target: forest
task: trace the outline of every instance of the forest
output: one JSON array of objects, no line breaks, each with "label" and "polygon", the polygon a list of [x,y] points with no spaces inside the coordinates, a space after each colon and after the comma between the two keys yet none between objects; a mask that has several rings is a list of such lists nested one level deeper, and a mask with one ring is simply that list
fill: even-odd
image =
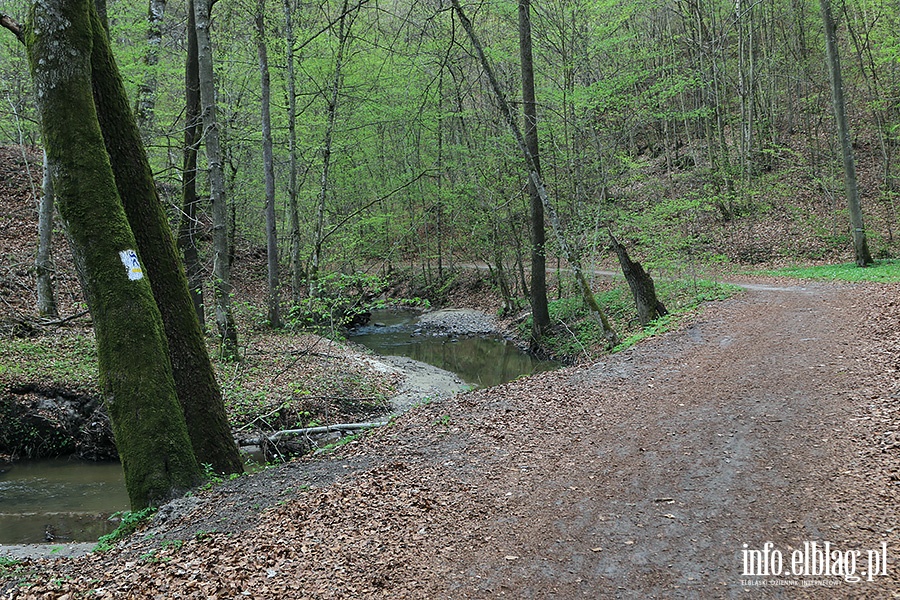
[{"label": "forest", "polygon": [[[120,459],[128,507],[98,540],[82,571],[60,562],[52,570],[0,553],[0,595],[81,593],[133,597],[184,591],[200,596],[279,593],[291,597],[482,597],[502,588],[529,598],[559,587],[563,597],[631,591],[668,598],[687,585],[720,592],[740,548],[801,545],[827,531],[884,562],[867,577],[873,591],[896,589],[896,551],[898,366],[896,229],[900,134],[900,9],[880,0],[254,0],[0,0],[0,501],[0,534],[11,532],[13,476],[35,458]],[[365,350],[353,336],[366,329],[421,341],[432,337],[443,360],[475,337],[511,347],[521,366],[489,382],[435,373],[420,362]],[[515,359],[495,348],[470,351],[477,366],[503,366]],[[65,527],[40,523],[45,541],[73,541]],[[257,447],[263,458],[253,465],[239,447]],[[702,560],[677,545],[690,538]]]},{"label": "forest", "polygon": [[[52,287],[66,282],[66,262],[52,214],[55,184],[62,225],[68,230],[87,305],[96,326],[101,376],[115,361],[109,351],[153,356],[137,332],[161,326],[146,315],[158,303],[178,386],[193,387],[201,363],[205,388],[217,398],[215,379],[182,294],[181,270],[201,329],[214,335],[213,354],[224,361],[240,359],[250,331],[313,331],[339,337],[377,305],[456,305],[485,287],[490,298],[479,305],[507,320],[507,333],[536,355],[572,363],[666,327],[669,316],[730,293],[718,284],[723,275],[737,270],[853,259],[861,267],[894,257],[898,75],[895,9],[878,2],[481,2],[368,2],[200,3],[110,2],[92,6],[90,64],[70,59],[82,51],[75,42],[60,70],[53,66],[62,37],[42,15],[45,4],[4,3],[2,13],[0,141],[23,155],[38,232],[34,267],[37,311],[43,318],[58,318]],[[117,253],[136,280],[147,270],[152,288],[132,295],[132,284],[107,308],[107,273],[118,268]],[[91,71],[92,99],[78,85],[61,92],[55,78],[78,63]],[[95,113],[107,149],[89,153],[98,140],[72,126]],[[631,289],[610,284],[602,274],[622,266]],[[43,146],[47,150],[43,170],[33,159]],[[99,172],[110,162],[116,187]],[[122,205],[128,217],[113,226]]]},{"label": "forest", "polygon": [[[221,2],[213,6],[208,53],[213,68],[222,189],[211,193],[200,122],[190,3],[112,1],[106,6],[111,42],[157,183],[186,262],[193,291],[228,278],[229,260],[212,261],[214,244],[224,244],[223,256],[263,252],[269,258],[267,319],[276,326],[309,296],[338,293],[352,284],[377,288],[400,276],[412,282],[410,296],[435,296],[448,287],[460,265],[485,264],[506,309],[520,308],[529,294],[531,251],[528,169],[495,93],[459,17],[466,13],[517,120],[528,105],[534,108],[541,173],[564,238],[548,234],[544,253],[549,267],[567,263],[560,240],[590,265],[609,261],[608,227],[650,268],[677,274],[710,265],[831,259],[853,247],[841,160],[841,138],[836,135],[822,9],[829,8],[841,69],[850,143],[859,164],[859,190],[871,251],[876,258],[893,257],[898,113],[897,10],[882,2],[848,1],[835,4],[798,1],[728,2],[535,2],[530,5],[534,101],[522,101],[519,2],[483,2],[454,9],[446,2]],[[3,143],[40,148],[39,122],[23,44],[10,34],[2,38],[0,132]],[[25,22],[28,4],[6,1],[0,9],[14,23]],[[774,219],[788,231],[772,231],[764,225]]]}]

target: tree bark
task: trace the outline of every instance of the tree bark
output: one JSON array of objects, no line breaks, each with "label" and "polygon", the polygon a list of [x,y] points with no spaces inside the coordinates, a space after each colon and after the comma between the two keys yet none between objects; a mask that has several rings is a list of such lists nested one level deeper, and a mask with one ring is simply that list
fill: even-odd
[{"label": "tree bark", "polygon": [[335,70],[331,92],[328,98],[326,130],[323,142],[322,155],[323,162],[320,183],[319,201],[317,206],[315,240],[311,271],[309,275],[309,297],[318,297],[317,281],[321,265],[324,240],[325,213],[329,179],[333,135],[336,119],[338,98],[341,84],[342,65],[347,35],[345,30],[348,5],[348,1],[344,0],[339,20],[338,37],[338,47],[335,62]]},{"label": "tree bark", "polygon": [[668,314],[666,307],[657,297],[652,277],[645,271],[640,263],[632,260],[629,256],[626,249],[614,236],[609,230],[609,239],[617,255],[622,270],[631,290],[635,302],[640,324],[644,327],[657,318]]},{"label": "tree bark", "polygon": [[[528,188],[530,200],[531,264],[531,295],[532,318],[531,345],[538,345],[543,334],[550,327],[550,319],[546,289],[546,269],[545,246],[544,211],[540,195],[533,180],[529,177]],[[524,138],[526,146],[533,159],[534,169],[540,174],[539,150],[532,46],[530,0],[519,0],[518,6],[519,22],[519,37],[523,95],[523,108],[525,124]]]},{"label": "tree bark", "polygon": [[288,186],[290,222],[290,261],[292,304],[297,305],[301,297],[303,273],[300,246],[300,226],[299,217],[297,172],[298,168],[297,153],[296,128],[297,103],[296,80],[294,64],[294,47],[295,39],[292,18],[292,7],[291,0],[284,0],[285,26],[285,33],[287,52],[288,133],[289,167],[289,181]]},{"label": "tree bark", "polygon": [[204,337],[195,313],[184,273],[162,203],[159,197],[137,125],[128,104],[128,99],[104,29],[96,14],[93,26],[92,73],[94,100],[116,184],[158,307],[162,315],[176,392],[183,410],[195,456],[200,463],[209,464],[218,472],[243,473],[243,466],[231,433],[222,397],[208,354]]},{"label": "tree bark", "polygon": [[280,313],[279,264],[278,258],[277,227],[275,216],[275,183],[273,149],[271,127],[270,77],[265,35],[265,0],[258,0],[256,17],[257,45],[261,84],[261,121],[263,162],[265,186],[265,209],[267,252],[267,297],[268,319],[270,327],[279,329],[282,325]]},{"label": "tree bark", "polygon": [[149,140],[155,125],[155,115],[156,97],[158,84],[157,71],[159,60],[160,47],[162,43],[162,25],[167,0],[148,0],[148,19],[147,42],[145,49],[144,62],[146,69],[143,82],[139,85],[136,115],[139,128],[147,139]]},{"label": "tree bark", "polygon": [[237,334],[231,305],[230,263],[228,213],[226,204],[225,181],[222,153],[220,145],[212,50],[210,35],[210,24],[212,0],[195,0],[194,10],[198,47],[198,60],[200,91],[204,139],[209,170],[210,199],[213,224],[213,243],[214,261],[213,265],[215,312],[217,327],[221,342],[221,352],[224,357],[235,360],[239,359]]},{"label": "tree bark", "polygon": [[38,312],[41,317],[57,319],[59,315],[55,297],[52,276],[54,272],[52,260],[52,238],[54,223],[53,213],[54,209],[54,193],[46,153],[44,151],[43,162],[43,173],[42,194],[39,201],[38,214],[38,245],[35,262],[37,290],[37,304]]},{"label": "tree bark", "polygon": [[158,504],[184,493],[200,480],[200,470],[191,448],[171,373],[161,317],[135,251],[136,243],[121,204],[100,129],[91,88],[92,6],[89,0],[41,0],[34,5],[25,36],[47,155],[62,222],[70,238],[75,261],[94,322],[101,387],[125,473],[125,480],[133,511]]},{"label": "tree bark", "polygon": [[203,293],[204,280],[199,257],[198,244],[200,230],[198,217],[199,201],[196,187],[198,150],[201,139],[201,128],[202,122],[199,83],[199,72],[196,28],[194,14],[194,0],[188,0],[188,25],[186,31],[185,96],[185,120],[182,183],[182,209],[177,242],[183,256],[189,291],[201,328],[205,330],[205,313]]},{"label": "tree bark", "polygon": [[864,222],[860,204],[855,165],[846,113],[839,53],[837,47],[836,33],[830,7],[830,0],[820,0],[820,7],[825,31],[827,62],[832,93],[832,101],[838,138],[842,156],[845,188],[849,208],[856,263],[858,267],[864,267],[873,263],[867,244]]},{"label": "tree bark", "polygon": [[471,22],[465,14],[458,0],[450,0],[476,52],[483,70],[487,76],[498,103],[508,125],[516,140],[518,146],[524,157],[529,174],[538,192],[546,216],[550,221],[563,254],[575,276],[580,292],[591,313],[601,326],[609,348],[618,344],[618,338],[606,314],[599,305],[584,275],[579,258],[566,239],[562,225],[549,197],[540,174],[510,107],[502,91],[477,37]]}]

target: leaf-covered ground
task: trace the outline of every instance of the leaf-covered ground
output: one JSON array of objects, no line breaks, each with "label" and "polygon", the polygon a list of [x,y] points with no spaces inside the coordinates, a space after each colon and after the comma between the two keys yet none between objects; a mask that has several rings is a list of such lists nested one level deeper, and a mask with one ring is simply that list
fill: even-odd
[{"label": "leaf-covered ground", "polygon": [[[711,598],[752,597],[892,598],[900,587],[900,534],[896,510],[900,499],[900,384],[899,285],[762,285],[735,299],[711,305],[696,322],[599,362],[540,375],[417,408],[387,427],[324,458],[305,459],[221,485],[170,510],[152,526],[105,554],[60,561],[24,563],[6,571],[4,598],[487,598]],[[744,576],[743,550],[762,550],[767,541],[784,557],[783,566],[790,569],[792,553],[813,542],[860,558],[852,568],[824,575]],[[866,576],[868,552],[886,551],[885,575]]]}]

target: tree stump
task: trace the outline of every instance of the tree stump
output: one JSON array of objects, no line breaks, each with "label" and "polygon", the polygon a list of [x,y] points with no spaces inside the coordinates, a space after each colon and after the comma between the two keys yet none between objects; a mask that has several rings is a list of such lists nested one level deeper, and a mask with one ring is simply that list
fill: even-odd
[{"label": "tree stump", "polygon": [[646,327],[649,323],[657,318],[669,314],[663,303],[657,298],[652,277],[645,271],[640,263],[632,260],[629,256],[626,249],[614,236],[609,230],[609,238],[613,248],[616,252],[620,265],[634,297],[640,323],[642,327]]}]

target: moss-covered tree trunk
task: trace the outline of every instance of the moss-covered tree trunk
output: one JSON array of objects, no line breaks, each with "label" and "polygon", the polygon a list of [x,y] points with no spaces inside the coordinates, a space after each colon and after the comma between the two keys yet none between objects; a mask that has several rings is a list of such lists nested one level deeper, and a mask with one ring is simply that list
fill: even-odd
[{"label": "moss-covered tree trunk", "polygon": [[200,480],[200,469],[193,454],[172,378],[161,317],[135,250],[136,244],[120,201],[100,129],[91,89],[92,11],[90,0],[40,0],[33,6],[25,36],[45,145],[61,219],[70,238],[75,260],[94,322],[100,373],[100,383],[125,473],[126,485],[133,509],[156,505],[184,492]]},{"label": "moss-covered tree trunk", "polygon": [[230,429],[222,397],[189,292],[186,278],[163,206],[160,201],[138,127],[131,111],[118,69],[110,48],[105,27],[96,12],[92,10],[93,22],[92,77],[94,98],[106,146],[120,197],[137,243],[137,249],[147,273],[157,305],[162,315],[176,389],[185,417],[194,452],[198,461],[212,466],[217,472],[234,473],[243,471],[241,459]]}]

